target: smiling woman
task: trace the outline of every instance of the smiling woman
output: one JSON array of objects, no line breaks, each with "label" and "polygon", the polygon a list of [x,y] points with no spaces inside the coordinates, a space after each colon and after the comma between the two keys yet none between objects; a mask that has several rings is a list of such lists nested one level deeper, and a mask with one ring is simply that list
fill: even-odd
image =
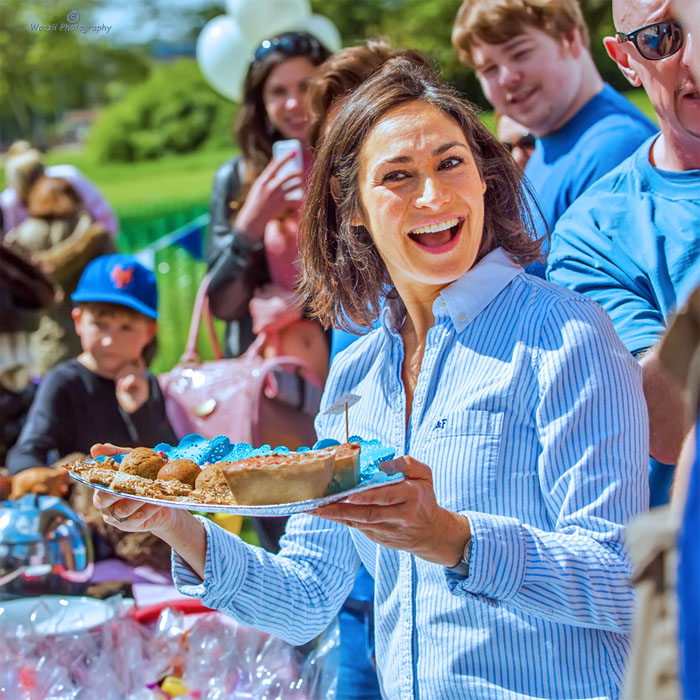
[{"label": "smiling woman", "polygon": [[173,574],[180,591],[298,645],[323,630],[344,602],[361,562],[374,578],[377,667],[385,699],[617,698],[626,658],[634,600],[623,540],[624,526],[649,500],[644,468],[649,430],[638,365],[617,338],[607,317],[595,303],[525,274],[521,266],[538,255],[520,183],[520,172],[510,155],[425,65],[394,57],[344,100],[321,139],[302,223],[303,291],[324,323],[372,325],[381,295],[389,291],[379,327],[360,338],[333,361],[316,425],[318,438],[345,439],[345,419],[322,412],[349,392],[360,397],[352,409],[353,432],[393,448],[398,458],[382,466],[388,472],[403,472],[405,479],[290,518],[278,556],[270,555],[189,514],[98,494],[96,502],[110,523],[127,530],[150,529],[175,548]]},{"label": "smiling woman", "polygon": [[[397,81],[378,96],[359,90],[344,101],[321,143],[307,196],[307,210],[316,213],[303,229],[303,256],[307,304],[326,322],[337,327],[352,325],[371,326],[386,287],[397,285],[389,270],[396,264],[381,251],[398,246],[405,264],[415,257],[414,275],[422,279],[432,267],[444,284],[457,278],[494,248],[501,246],[522,266],[539,258],[539,243],[531,237],[532,221],[529,205],[523,195],[522,175],[503,147],[465,104],[447,90],[428,83],[415,90]],[[397,67],[395,61],[388,63],[374,81]],[[421,230],[450,231],[428,239]],[[389,231],[400,228],[391,242]],[[412,64],[408,76],[420,69]],[[323,187],[330,179],[332,191]],[[459,220],[450,226],[451,217]]]}]

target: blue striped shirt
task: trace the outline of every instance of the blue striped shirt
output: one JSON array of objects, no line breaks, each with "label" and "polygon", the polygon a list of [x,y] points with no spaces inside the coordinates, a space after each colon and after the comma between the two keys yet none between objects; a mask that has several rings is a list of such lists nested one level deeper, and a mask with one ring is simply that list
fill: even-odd
[{"label": "blue striped shirt", "polygon": [[[378,440],[431,466],[438,503],[469,518],[473,544],[468,578],[404,552],[378,546],[358,532],[306,514],[291,518],[278,557],[247,544],[207,522],[206,576],[203,582],[175,555],[173,573],[179,589],[249,624],[299,644],[319,633],[343,604],[361,559],[375,580],[377,663],[386,699],[459,700],[466,698],[613,698],[618,695],[627,656],[634,601],[622,540],[625,522],[645,508],[648,498],[646,471],[648,427],[639,366],[617,338],[606,314],[588,299],[526,274],[498,249],[440,294],[433,307],[436,322],[429,332],[407,427],[402,375],[403,343],[395,325],[402,319],[387,305],[381,327],[353,344],[333,362],[321,410],[347,391],[363,397],[351,410],[351,433]],[[317,435],[344,440],[344,416],[318,416]]]}]

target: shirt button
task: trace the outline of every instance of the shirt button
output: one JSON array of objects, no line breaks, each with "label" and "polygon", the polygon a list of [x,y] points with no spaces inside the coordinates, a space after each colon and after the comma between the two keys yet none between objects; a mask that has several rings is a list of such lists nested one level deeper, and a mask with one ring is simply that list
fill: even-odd
[{"label": "shirt button", "polygon": [[422,404],[423,400],[423,395],[421,394],[416,394],[414,398],[414,402],[417,404]]},{"label": "shirt button", "polygon": [[442,299],[441,298],[438,302],[438,308],[442,310],[445,310],[447,306],[445,301]]},{"label": "shirt button", "polygon": [[458,316],[458,321],[462,323],[463,323],[467,321],[467,318],[465,314],[464,313],[460,313]]}]

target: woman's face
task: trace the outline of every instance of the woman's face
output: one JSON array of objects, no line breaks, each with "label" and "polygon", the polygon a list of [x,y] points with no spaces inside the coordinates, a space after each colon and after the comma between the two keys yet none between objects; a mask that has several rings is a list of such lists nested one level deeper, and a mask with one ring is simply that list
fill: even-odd
[{"label": "woman's face", "polygon": [[485,184],[481,178],[465,136],[457,122],[425,102],[415,101],[392,109],[376,123],[363,144],[360,155],[359,189],[362,211],[352,225],[364,225],[369,231],[399,294],[427,292],[429,296],[436,296],[442,288],[464,275],[474,264],[482,238]]},{"label": "woman's face", "polygon": [[306,147],[308,138],[309,120],[306,99],[307,88],[314,70],[313,64],[306,57],[295,57],[287,60],[272,69],[263,87],[263,101],[269,121],[286,139],[299,139]]}]

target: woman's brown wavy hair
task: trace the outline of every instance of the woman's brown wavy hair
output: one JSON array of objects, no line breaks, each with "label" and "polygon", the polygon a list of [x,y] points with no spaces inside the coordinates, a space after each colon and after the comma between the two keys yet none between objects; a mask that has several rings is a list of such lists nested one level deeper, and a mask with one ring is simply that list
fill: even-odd
[{"label": "woman's brown wavy hair", "polygon": [[299,237],[302,265],[300,288],[305,304],[324,325],[350,330],[371,327],[378,315],[383,297],[396,295],[391,279],[367,228],[350,224],[362,211],[358,181],[362,148],[372,128],[393,108],[414,101],[424,101],[452,119],[461,127],[487,189],[484,196],[484,234],[476,261],[500,246],[515,262],[526,265],[540,258],[541,241],[534,239],[533,219],[520,169],[505,148],[478,119],[474,108],[459,99],[425,62],[418,63],[404,57],[388,59],[378,71],[342,100],[324,131],[313,166]]}]

